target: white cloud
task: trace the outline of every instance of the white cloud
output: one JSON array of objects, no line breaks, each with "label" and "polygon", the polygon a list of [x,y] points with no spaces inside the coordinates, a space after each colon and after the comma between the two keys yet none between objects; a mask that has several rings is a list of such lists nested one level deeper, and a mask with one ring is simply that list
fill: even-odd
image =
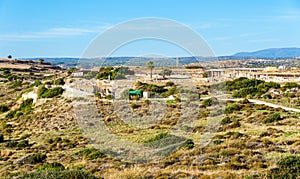
[{"label": "white cloud", "polygon": [[223,36],[221,37],[215,37],[210,40],[214,41],[223,41],[232,39],[232,36]]},{"label": "white cloud", "polygon": [[28,33],[20,34],[15,34],[17,33],[11,34],[0,34],[0,40],[13,41],[24,41],[40,39],[51,38],[59,38],[73,36],[80,36],[89,34],[94,33],[99,33],[105,29],[106,29],[110,26],[106,25],[104,25],[102,26],[90,28],[79,28],[59,27],[51,28],[49,29],[44,31]]},{"label": "white cloud", "polygon": [[269,39],[256,39],[248,40],[249,43],[254,43],[269,42],[276,42],[280,40],[275,38],[271,38]]},{"label": "white cloud", "polygon": [[267,32],[254,32],[252,33],[246,33],[238,35],[241,37],[250,37],[262,35],[267,34]]}]

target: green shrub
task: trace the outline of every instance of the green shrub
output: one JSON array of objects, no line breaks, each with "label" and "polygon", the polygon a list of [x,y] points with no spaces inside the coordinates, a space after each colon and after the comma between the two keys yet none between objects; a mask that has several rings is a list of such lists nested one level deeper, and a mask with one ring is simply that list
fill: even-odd
[{"label": "green shrub", "polygon": [[106,155],[98,150],[94,148],[85,148],[87,149],[83,149],[75,153],[75,155],[82,155],[86,157],[87,159],[91,159],[91,160],[99,158],[103,158],[107,156]]},{"label": "green shrub", "polygon": [[29,146],[29,144],[28,140],[23,140],[19,142],[17,141],[13,141],[6,143],[5,147],[12,148],[23,148]]},{"label": "green shrub", "polygon": [[242,137],[246,137],[247,135],[237,132],[228,132],[223,135],[217,135],[216,137],[219,139],[228,139],[226,138],[236,139]]},{"label": "green shrub", "polygon": [[272,96],[270,94],[266,94],[262,97],[265,99],[272,99]]},{"label": "green shrub", "polygon": [[136,83],[136,87],[141,90],[146,91],[148,91],[152,93],[156,93],[160,94],[169,90],[166,89],[162,86],[160,86],[153,84],[144,83],[139,81],[139,82]]},{"label": "green shrub", "polygon": [[42,170],[51,171],[60,171],[65,169],[65,168],[62,164],[57,162],[52,162],[54,163],[48,163],[41,165],[43,166],[38,167],[38,171],[44,171]]},{"label": "green shrub", "polygon": [[14,117],[17,112],[17,110],[13,110],[11,111],[7,114],[6,114],[5,118],[6,118],[10,119]]},{"label": "green shrub", "polygon": [[236,79],[232,81],[227,81],[226,84],[227,88],[229,91],[238,90],[244,88],[256,87],[260,84],[265,82],[264,81],[255,79],[253,78],[254,79],[249,79],[245,77],[241,77],[241,78]]},{"label": "green shrub", "polygon": [[223,125],[231,123],[233,121],[229,118],[231,117],[226,116],[228,117],[225,117],[225,118],[221,120],[221,124]]},{"label": "green shrub", "polygon": [[42,84],[40,80],[34,80],[36,81],[29,86],[32,87],[36,86],[36,87]]},{"label": "green shrub", "polygon": [[216,145],[218,145],[222,143],[223,142],[225,141],[218,139],[216,140],[215,140],[212,142]]},{"label": "green shrub", "polygon": [[29,98],[30,99],[27,99],[21,103],[20,107],[18,109],[10,111],[5,117],[9,119],[15,117],[19,117],[23,115],[23,114],[27,114],[31,112],[32,111],[32,107],[33,99]]},{"label": "green shrub", "polygon": [[65,83],[64,78],[58,78],[60,79],[56,79],[53,83],[55,85],[64,85]]},{"label": "green shrub", "polygon": [[174,86],[176,84],[174,82],[170,81],[168,82],[166,82],[165,86]]},{"label": "green shrub", "polygon": [[20,111],[26,114],[30,112],[31,112],[32,109],[33,99],[29,98],[30,99],[27,99],[21,103],[19,110]]},{"label": "green shrub", "polygon": [[95,92],[95,97],[99,98],[100,99],[101,99],[101,95],[98,91],[96,94]]},{"label": "green shrub", "polygon": [[171,96],[172,95],[176,95],[174,94],[178,93],[178,91],[176,87],[177,86],[173,86],[166,91],[162,93],[161,92],[161,96],[166,98],[167,97]]},{"label": "green shrub", "polygon": [[211,98],[203,100],[202,104],[206,107],[211,106],[213,102]]},{"label": "green shrub", "polygon": [[297,96],[293,93],[287,92],[289,93],[285,93],[284,96],[288,98],[293,98]]},{"label": "green shrub", "polygon": [[12,128],[12,125],[7,123],[4,123],[2,126],[3,129],[7,129]]},{"label": "green shrub", "polygon": [[113,99],[113,96],[110,94],[109,94],[105,96],[105,100],[106,99],[110,100]]},{"label": "green shrub", "polygon": [[169,134],[167,132],[163,132],[161,133],[160,133],[154,137],[145,142],[145,143],[149,143],[160,140],[161,139],[167,136]]},{"label": "green shrub", "polygon": [[128,69],[130,68],[126,67],[120,67],[114,68],[116,67],[107,66],[109,67],[101,68],[99,72],[96,76],[96,79],[101,79],[101,80],[105,79],[109,79],[110,78],[111,80],[118,79],[126,79],[125,76],[128,75],[133,75],[134,73],[135,72]]},{"label": "green shrub", "polygon": [[190,149],[194,148],[195,145],[192,139],[187,139],[184,144],[183,147],[189,150]]},{"label": "green shrub", "polygon": [[277,162],[277,164],[280,169],[289,173],[296,173],[300,174],[300,157],[298,156],[290,156],[283,158]]},{"label": "green shrub", "polygon": [[226,108],[225,106],[225,112],[224,110],[225,114],[230,114],[234,112],[235,111],[239,111],[240,110],[240,106],[238,104],[234,103],[229,103],[231,104],[227,104]]},{"label": "green shrub", "polygon": [[17,178],[22,179],[29,179],[33,178],[44,179],[81,179],[99,179],[90,173],[80,170],[64,170],[62,171],[48,171],[34,172],[27,174],[25,174]]},{"label": "green shrub", "polygon": [[57,87],[49,89],[48,89],[44,86],[42,87],[38,90],[38,97],[41,98],[52,98],[56,96],[61,95],[63,92],[63,88],[61,87]]},{"label": "green shrub", "polygon": [[131,105],[130,105],[132,109],[135,109],[141,107],[141,105],[135,103],[131,103]]},{"label": "green shrub", "polygon": [[288,89],[299,87],[299,85],[297,83],[293,82],[289,82],[285,83],[286,84],[282,87],[282,91],[283,89],[284,91]]},{"label": "green shrub", "polygon": [[282,120],[281,115],[280,117],[280,113],[277,112],[277,113],[272,114],[271,116],[266,119],[263,120],[263,123],[267,124],[265,123],[271,123],[277,121]]},{"label": "green shrub", "polygon": [[278,168],[274,168],[270,170],[267,176],[267,178],[280,178],[295,179],[300,176],[300,157],[292,155],[293,156],[288,156],[280,159],[277,163]]},{"label": "green shrub", "polygon": [[235,91],[232,95],[233,97],[238,98],[244,98],[248,96],[252,96],[251,97],[255,96],[259,94],[259,92],[256,87],[248,87],[246,88],[242,88],[237,91]]},{"label": "green shrub", "polygon": [[38,153],[30,155],[28,162],[29,164],[33,164],[45,162],[43,161],[48,157],[44,154],[40,153]]},{"label": "green shrub", "polygon": [[23,140],[31,136],[31,134],[25,134],[21,136],[20,139],[21,140]]},{"label": "green shrub", "polygon": [[4,135],[2,134],[0,134],[0,143],[4,141]]},{"label": "green shrub", "polygon": [[106,155],[98,150],[96,151],[95,151],[86,156],[86,158],[93,160],[99,158],[104,158]]},{"label": "green shrub", "polygon": [[0,114],[5,112],[9,111],[9,107],[3,104],[1,104],[0,107]]}]

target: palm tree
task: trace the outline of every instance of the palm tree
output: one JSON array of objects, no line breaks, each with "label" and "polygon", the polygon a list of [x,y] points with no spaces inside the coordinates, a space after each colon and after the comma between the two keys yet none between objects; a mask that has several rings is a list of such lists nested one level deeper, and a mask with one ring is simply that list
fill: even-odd
[{"label": "palm tree", "polygon": [[148,61],[146,65],[147,65],[147,67],[151,70],[150,75],[150,79],[152,79],[152,71],[154,67],[154,63],[152,61]]}]

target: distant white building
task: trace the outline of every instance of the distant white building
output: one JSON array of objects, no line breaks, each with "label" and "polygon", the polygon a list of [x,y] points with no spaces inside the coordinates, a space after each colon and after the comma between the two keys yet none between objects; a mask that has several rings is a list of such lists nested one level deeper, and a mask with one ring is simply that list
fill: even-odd
[{"label": "distant white building", "polygon": [[286,66],[284,65],[280,66],[279,65],[278,70],[285,70],[286,68]]},{"label": "distant white building", "polygon": [[81,77],[85,75],[90,71],[87,70],[82,70],[78,71],[73,72],[72,76],[73,75],[75,77]]}]

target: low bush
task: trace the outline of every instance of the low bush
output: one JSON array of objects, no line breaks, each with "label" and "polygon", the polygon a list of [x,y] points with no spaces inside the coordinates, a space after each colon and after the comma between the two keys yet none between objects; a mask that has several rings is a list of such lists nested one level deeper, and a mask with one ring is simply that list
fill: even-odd
[{"label": "low bush", "polygon": [[63,88],[61,87],[57,87],[49,89],[48,89],[44,86],[42,87],[38,90],[38,97],[41,98],[52,98],[56,96],[61,95],[63,92]]},{"label": "low bush", "polygon": [[131,103],[131,105],[130,105],[132,109],[136,109],[142,106],[140,105],[135,103]]},{"label": "low bush", "polygon": [[283,91],[286,91],[284,90],[295,88],[300,86],[296,83],[294,82],[287,82],[287,84],[286,82],[282,88]]},{"label": "low bush", "polygon": [[297,96],[293,93],[287,92],[289,93],[285,93],[284,96],[285,97],[289,98],[293,98]]},{"label": "low bush", "polygon": [[272,98],[271,94],[266,94],[262,97],[265,99],[272,99]]},{"label": "low bush", "polygon": [[86,157],[87,159],[91,159],[94,160],[92,159],[102,158],[106,157],[106,155],[95,148],[85,148],[87,149],[83,149],[75,153],[75,155],[82,155]]},{"label": "low bush", "polygon": [[27,99],[21,103],[20,108],[19,106],[19,111],[21,111],[26,114],[29,113],[32,109],[33,100],[34,99],[31,98]]},{"label": "low bush", "polygon": [[211,98],[203,100],[202,105],[203,103],[203,106],[207,107],[212,105],[213,102]]},{"label": "low bush", "polygon": [[1,104],[0,107],[0,114],[5,112],[9,111],[9,107],[3,104]]},{"label": "low bush", "polygon": [[60,78],[55,80],[54,80],[53,84],[56,85],[64,85],[65,83],[64,78]]},{"label": "low bush", "polygon": [[202,101],[202,105],[206,107],[218,104],[218,99],[214,97],[210,98],[209,98]]},{"label": "low bush", "polygon": [[227,116],[226,118],[225,116],[225,118],[221,120],[221,124],[223,125],[228,124],[234,122],[230,119],[231,118]]},{"label": "low bush", "polygon": [[6,114],[5,118],[6,118],[10,119],[14,117],[17,112],[17,110],[13,110],[11,111],[7,114]]},{"label": "low bush", "polygon": [[187,139],[189,140],[186,140],[183,146],[185,148],[189,150],[189,149],[193,149],[195,145],[192,139]]},{"label": "low bush", "polygon": [[229,139],[227,138],[236,139],[242,137],[247,137],[247,135],[237,132],[228,132],[223,135],[216,135],[216,138],[221,139]]},{"label": "low bush", "polygon": [[0,134],[0,143],[4,141],[4,135],[2,134]]},{"label": "low bush", "polygon": [[43,170],[50,171],[61,171],[65,169],[65,168],[62,164],[57,162],[52,162],[54,163],[48,163],[41,165],[43,166],[38,167],[38,171],[45,171]]},{"label": "low bush", "polygon": [[235,103],[229,103],[231,104],[227,104],[226,108],[225,106],[225,112],[224,110],[225,114],[230,114],[234,112],[235,111],[239,111],[241,109],[239,105]]},{"label": "low bush", "polygon": [[65,170],[61,171],[50,171],[34,172],[27,174],[25,174],[17,178],[22,179],[36,178],[43,179],[58,179],[56,178],[63,179],[97,179],[97,177],[96,177],[90,173],[80,170]]},{"label": "low bush", "polygon": [[174,86],[176,84],[174,82],[170,81],[168,82],[166,82],[165,86]]},{"label": "low bush", "polygon": [[145,142],[145,143],[149,143],[160,140],[161,139],[167,136],[169,134],[165,132],[162,133],[160,133],[153,138],[152,138]]},{"label": "low bush", "polygon": [[12,148],[23,148],[29,146],[29,144],[28,140],[24,140],[20,141],[19,142],[17,141],[13,141],[6,143],[5,147]]},{"label": "low bush", "polygon": [[280,113],[277,112],[277,113],[272,114],[271,116],[263,120],[263,123],[267,124],[265,123],[271,123],[277,121],[282,120],[281,115],[280,117]]},{"label": "low bush", "polygon": [[274,168],[269,171],[267,175],[267,178],[288,178],[295,179],[300,176],[300,157],[292,155],[293,156],[288,156],[280,159],[277,163],[277,168]]},{"label": "low bush", "polygon": [[48,157],[44,154],[40,153],[38,153],[30,155],[28,163],[33,164],[45,162],[43,161]]},{"label": "low bush", "polygon": [[216,140],[215,140],[212,142],[216,145],[218,145],[222,143],[223,142],[225,141],[218,139]]}]

